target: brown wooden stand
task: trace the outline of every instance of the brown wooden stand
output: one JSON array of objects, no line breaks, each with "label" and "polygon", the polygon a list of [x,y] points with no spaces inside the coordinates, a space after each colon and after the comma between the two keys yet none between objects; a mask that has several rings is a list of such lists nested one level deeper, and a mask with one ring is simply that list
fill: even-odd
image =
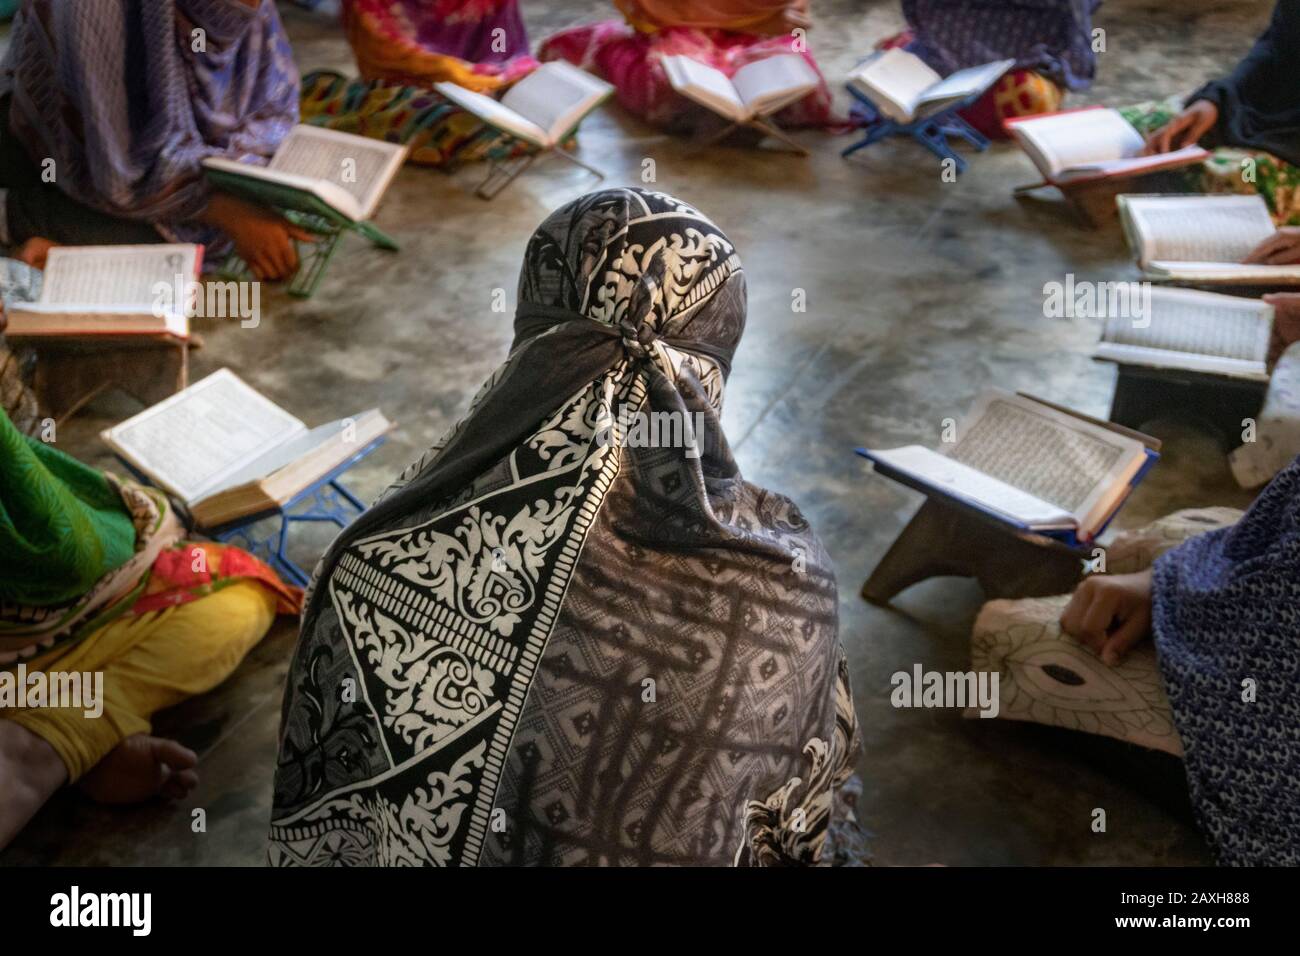
[{"label": "brown wooden stand", "polygon": [[1056,188],[1083,224],[1094,229],[1100,228],[1116,218],[1118,213],[1116,197],[1122,193],[1132,191],[1132,179],[1118,180],[1105,180],[1062,187],[1044,181],[1015,188],[1014,195],[1018,198],[1035,198],[1030,195],[1041,189]]},{"label": "brown wooden stand", "polygon": [[907,587],[934,576],[976,577],[989,599],[1056,595],[1070,592],[1084,574],[1084,559],[1091,556],[1091,549],[1074,549],[1052,538],[1017,531],[991,517],[929,497],[890,548],[862,587],[862,596],[873,604],[884,605]]},{"label": "brown wooden stand", "polygon": [[62,424],[98,395],[118,387],[147,407],[162,401],[188,385],[188,349],[202,345],[194,335],[188,341],[168,335],[148,336],[35,337],[10,340],[36,351],[35,377],[33,388],[42,411]]}]

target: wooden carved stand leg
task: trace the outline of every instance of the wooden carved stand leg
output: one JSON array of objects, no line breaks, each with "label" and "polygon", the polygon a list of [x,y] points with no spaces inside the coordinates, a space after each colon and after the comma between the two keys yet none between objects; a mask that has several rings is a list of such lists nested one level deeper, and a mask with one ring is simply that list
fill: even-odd
[{"label": "wooden carved stand leg", "polygon": [[889,549],[863,586],[862,596],[874,604],[885,605],[906,588],[930,577],[951,575],[977,578],[988,598],[1042,596],[1069,593],[1082,576],[1088,551],[1069,548],[1060,542],[1037,535],[1019,534],[1000,523],[929,498]]}]

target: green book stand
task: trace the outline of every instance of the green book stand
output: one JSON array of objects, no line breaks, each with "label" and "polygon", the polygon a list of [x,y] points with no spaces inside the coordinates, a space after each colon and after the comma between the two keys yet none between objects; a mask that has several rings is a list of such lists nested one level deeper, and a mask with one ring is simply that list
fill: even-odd
[{"label": "green book stand", "polygon": [[[381,249],[396,251],[400,248],[396,241],[367,221],[352,221],[309,192],[289,186],[232,174],[221,170],[208,169],[206,174],[215,187],[254,202],[272,207],[292,223],[318,236],[317,242],[294,241],[300,265],[286,288],[290,295],[305,298],[315,293],[344,233],[354,231]],[[233,251],[218,270],[219,278],[247,282],[252,279],[251,269]]]}]

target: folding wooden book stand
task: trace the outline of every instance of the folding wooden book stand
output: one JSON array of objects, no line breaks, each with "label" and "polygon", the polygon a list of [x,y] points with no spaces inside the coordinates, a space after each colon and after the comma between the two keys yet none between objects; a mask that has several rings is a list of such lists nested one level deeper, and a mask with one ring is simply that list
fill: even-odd
[{"label": "folding wooden book stand", "polygon": [[[488,174],[473,192],[480,199],[491,200],[543,155],[554,154],[604,180],[605,175],[601,170],[579,159],[559,145],[543,149],[505,132],[486,125],[479,135],[484,136],[489,144],[487,154]],[[521,143],[532,151],[520,156],[514,155],[516,143]],[[561,142],[569,142],[577,132],[575,127]]]},{"label": "folding wooden book stand", "polygon": [[742,122],[730,122],[718,131],[703,138],[698,145],[702,148],[718,143],[739,130],[747,128],[754,130],[762,137],[770,137],[785,145],[789,151],[801,156],[810,156],[809,150],[772,123],[767,122],[765,118],[756,117]]},{"label": "folding wooden book stand", "polygon": [[98,395],[119,387],[148,408],[188,386],[188,349],[202,345],[195,335],[187,341],[167,334],[155,335],[15,338],[10,341],[32,348],[36,353],[34,389],[41,411],[62,424]]},{"label": "folding wooden book stand", "polygon": [[1116,198],[1120,194],[1134,191],[1134,177],[1118,179],[1101,179],[1089,182],[1061,185],[1044,180],[1015,188],[1012,193],[1017,199],[1034,198],[1033,194],[1042,189],[1053,188],[1057,189],[1083,224],[1094,229],[1099,228],[1116,219],[1118,214]]},{"label": "folding wooden book stand", "polygon": [[1255,419],[1261,410],[1268,387],[1267,383],[1244,380],[1210,373],[1119,365],[1109,418],[1114,423],[1140,431],[1144,423],[1163,418],[1198,422],[1212,432],[1226,451],[1234,449],[1242,443],[1243,419]]},{"label": "folding wooden book stand", "polygon": [[970,96],[933,114],[904,123],[889,119],[866,94],[850,85],[847,90],[853,97],[876,113],[879,120],[866,128],[863,138],[842,151],[841,156],[845,158],[858,151],[891,136],[910,136],[942,160],[953,160],[958,175],[967,168],[967,161],[953,150],[947,141],[950,136],[964,139],[980,152],[988,148],[989,140],[958,115],[959,111],[974,103],[982,93]]},{"label": "folding wooden book stand", "polygon": [[934,497],[929,497],[883,557],[862,588],[862,596],[873,604],[885,605],[906,588],[930,577],[947,576],[976,577],[989,599],[1056,595],[1070,592],[1084,574],[1084,561],[1091,558],[1092,547],[1074,549],[1055,539],[1015,529],[976,510],[963,508]]}]

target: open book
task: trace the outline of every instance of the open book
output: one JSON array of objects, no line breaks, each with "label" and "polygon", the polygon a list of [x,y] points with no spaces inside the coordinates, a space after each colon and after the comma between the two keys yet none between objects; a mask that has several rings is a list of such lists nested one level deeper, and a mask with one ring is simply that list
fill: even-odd
[{"label": "open book", "polygon": [[757,118],[769,116],[802,98],[820,85],[820,79],[817,73],[801,54],[775,54],[740,67],[729,79],[722,71],[684,55],[664,56],[661,61],[670,84],[676,92],[736,123],[744,123]]},{"label": "open book", "polygon": [[192,292],[202,264],[203,246],[184,244],[151,244],[106,246],[56,246],[49,251],[38,302],[14,304],[8,311],[8,336],[23,337],[141,334],[168,334],[181,338],[188,337]]},{"label": "open book", "polygon": [[157,405],[101,433],[103,440],[138,472],[179,499],[187,507],[198,526],[210,528],[244,517],[269,511],[285,503],[355,455],[393,426],[375,409],[312,429],[239,379],[231,370],[221,369]]},{"label": "open book", "polygon": [[1200,283],[1279,285],[1300,284],[1300,264],[1288,265],[1245,264],[1240,261],[1260,243],[1274,233],[1275,228],[1263,198],[1257,195],[1122,195],[1117,198],[1119,214],[1129,245],[1145,273],[1150,279]]},{"label": "open book", "polygon": [[900,48],[892,48],[878,52],[869,57],[850,74],[847,83],[866,97],[887,117],[897,122],[908,123],[918,118],[932,115],[967,99],[982,94],[1016,63],[1014,59],[1001,60],[957,71],[944,79],[916,55]]},{"label": "open book", "polygon": [[513,85],[499,101],[489,96],[469,90],[447,81],[433,84],[438,92],[488,125],[541,149],[555,148],[563,142],[587,115],[613,93],[612,85],[565,61],[552,61],[544,64]]},{"label": "open book", "polygon": [[1261,382],[1268,382],[1266,360],[1273,320],[1273,308],[1261,300],[1223,295],[1210,292],[1162,287],[1151,289],[1149,314],[1137,322],[1132,318],[1108,317],[1094,358],[1120,364],[1208,373]]},{"label": "open book", "polygon": [[969,414],[957,429],[957,440],[937,451],[916,445],[881,451],[861,449],[857,452],[872,461],[876,471],[928,493],[936,493],[1026,530],[1060,537],[1076,545],[1090,541],[1102,532],[1147,468],[1158,457],[1154,440],[1024,395],[989,389],[981,394]]},{"label": "open book", "polygon": [[1005,126],[1042,174],[1046,183],[1063,187],[1071,184],[1108,178],[1125,178],[1199,162],[1209,155],[1207,151],[1195,145],[1165,154],[1141,156],[1145,144],[1142,135],[1115,110],[1102,107],[1088,108],[1007,120]]},{"label": "open book", "polygon": [[297,211],[322,215],[334,221],[341,216],[346,225],[368,221],[409,153],[406,146],[310,125],[297,125],[287,135],[266,167],[211,156],[202,162],[210,180],[221,189],[258,201]]}]

